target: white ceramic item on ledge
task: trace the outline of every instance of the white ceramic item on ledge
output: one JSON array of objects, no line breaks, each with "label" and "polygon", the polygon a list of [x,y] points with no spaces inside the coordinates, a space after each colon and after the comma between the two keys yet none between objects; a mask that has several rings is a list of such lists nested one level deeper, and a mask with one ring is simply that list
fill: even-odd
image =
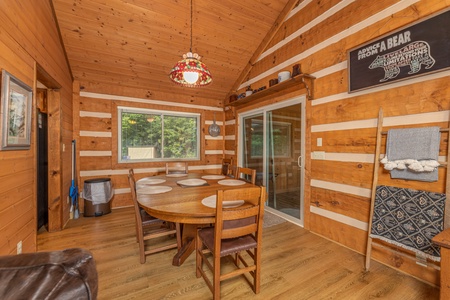
[{"label": "white ceramic item on ledge", "polygon": [[252,90],[247,90],[245,93],[246,96],[250,96],[253,92]]},{"label": "white ceramic item on ledge", "polygon": [[290,79],[290,71],[283,71],[278,74],[278,81],[279,83],[287,80]]}]

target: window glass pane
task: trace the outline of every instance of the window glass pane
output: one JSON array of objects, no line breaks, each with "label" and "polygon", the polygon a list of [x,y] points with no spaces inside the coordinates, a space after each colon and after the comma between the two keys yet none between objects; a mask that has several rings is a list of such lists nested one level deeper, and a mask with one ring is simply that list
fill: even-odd
[{"label": "window glass pane", "polygon": [[197,119],[191,117],[169,116],[164,116],[164,158],[195,158],[197,155],[197,135],[196,131],[197,125]]},{"label": "window glass pane", "polygon": [[162,138],[161,121],[161,116],[149,114],[122,112],[122,158],[127,159],[144,159],[161,158],[161,142]]},{"label": "window glass pane", "polygon": [[120,124],[119,125],[120,138],[119,143],[120,161],[126,162],[131,160],[142,161],[180,159],[199,159],[199,127],[199,115],[193,115],[181,116],[159,111],[153,111],[137,112],[123,109],[119,109]]}]

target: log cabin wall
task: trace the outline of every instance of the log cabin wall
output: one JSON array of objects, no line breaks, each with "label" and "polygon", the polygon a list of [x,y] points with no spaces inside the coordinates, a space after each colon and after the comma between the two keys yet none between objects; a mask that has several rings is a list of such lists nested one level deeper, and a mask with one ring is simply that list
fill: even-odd
[{"label": "log cabin wall", "polygon": [[[2,0],[0,4],[0,68],[8,71],[33,89],[36,96],[36,83],[39,79],[42,83],[55,82],[61,87],[57,92],[61,101],[61,106],[51,113],[62,115],[59,119],[61,123],[57,130],[60,134],[58,149],[62,161],[58,161],[54,174],[58,179],[58,188],[63,190],[54,200],[52,207],[56,210],[57,222],[55,230],[60,230],[69,218],[67,199],[70,183],[70,151],[62,151],[63,144],[70,149],[70,142],[72,138],[72,81],[70,73],[60,41],[58,32],[49,1],[40,1],[38,6],[34,0],[17,1],[13,0]],[[31,146],[29,150],[20,150],[0,151],[0,255],[17,254],[17,244],[22,241],[22,252],[36,252],[36,234],[37,230],[36,209],[37,198],[36,185],[36,100],[33,98],[33,105],[31,135]]]},{"label": "log cabin wall", "polygon": [[[290,13],[240,86],[237,92],[241,94],[249,84],[254,89],[264,86],[282,70],[291,70],[294,64],[300,63],[302,72],[315,76],[314,87],[314,99],[306,102],[307,129],[306,144],[306,156],[305,171],[305,211],[304,220],[305,228],[365,255],[369,217],[370,194],[373,177],[376,130],[376,120],[379,108],[383,108],[386,122],[392,126],[403,127],[439,126],[448,127],[450,104],[448,100],[450,71],[444,71],[350,94],[348,88],[347,51],[366,42],[431,15],[450,6],[450,1],[434,0],[424,0],[340,1],[336,0],[324,1],[302,0]],[[373,245],[372,258],[434,285],[439,285],[439,271],[417,264],[413,255],[387,245]],[[239,113],[264,105],[282,101],[308,92],[299,87],[298,91],[287,90],[251,103],[230,107],[226,105],[226,130],[225,153],[231,155],[238,154],[237,117]],[[379,184],[391,185],[445,193],[445,170],[440,170],[439,181],[433,184],[415,181],[391,180],[388,173],[380,171]],[[445,157],[447,150],[448,136],[444,133],[440,147],[441,155]],[[325,151],[325,160],[311,159],[311,151]],[[317,146],[317,138],[322,138],[323,146]]]},{"label": "log cabin wall", "polygon": [[[221,161],[224,154],[223,120],[224,116],[223,107],[212,107],[190,102],[182,98],[183,102],[175,102],[169,97],[164,100],[143,97],[139,90],[116,90],[117,95],[98,93],[92,84],[87,83],[90,87],[88,93],[84,88],[84,84],[74,81],[74,126],[79,146],[77,150],[79,159],[78,167],[80,178],[80,185],[82,189],[85,180],[96,178],[111,178],[115,193],[110,207],[114,208],[123,207],[132,205],[131,195],[127,178],[129,169],[133,168],[137,179],[165,172],[165,161],[122,163],[118,163],[118,127],[117,106],[139,108],[170,111],[199,113],[201,125],[200,160],[188,160],[189,172],[201,172],[213,174],[219,174],[221,170]],[[210,136],[208,132],[209,125],[213,123],[214,113],[216,113],[216,122],[221,128],[221,134],[217,137]],[[81,205],[81,210],[84,206],[84,201]],[[75,91],[79,90],[78,95]]]}]

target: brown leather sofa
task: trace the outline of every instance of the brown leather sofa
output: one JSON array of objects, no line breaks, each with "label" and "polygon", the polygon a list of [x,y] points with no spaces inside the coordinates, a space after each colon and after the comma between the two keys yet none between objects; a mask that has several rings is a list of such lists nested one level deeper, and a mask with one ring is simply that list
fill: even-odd
[{"label": "brown leather sofa", "polygon": [[78,248],[73,248],[61,251],[41,252],[0,257],[0,299],[4,300],[13,299],[96,299],[98,290],[98,277],[95,262],[92,255],[89,251]]}]

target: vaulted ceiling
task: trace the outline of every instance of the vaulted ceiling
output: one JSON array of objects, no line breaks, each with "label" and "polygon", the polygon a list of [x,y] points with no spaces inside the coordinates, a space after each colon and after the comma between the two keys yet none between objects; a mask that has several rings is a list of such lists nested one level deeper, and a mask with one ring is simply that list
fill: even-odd
[{"label": "vaulted ceiling", "polygon": [[81,85],[103,87],[114,86],[115,88],[148,90],[149,94],[160,95],[167,93],[184,97],[203,99],[203,104],[219,107],[247,67],[252,57],[277,23],[277,19],[291,0],[193,0],[192,39],[192,51],[198,53],[213,75],[213,81],[209,86],[198,88],[187,88],[176,85],[168,77],[170,70],[190,48],[190,0],[52,0],[68,60],[74,79],[79,81]]}]

